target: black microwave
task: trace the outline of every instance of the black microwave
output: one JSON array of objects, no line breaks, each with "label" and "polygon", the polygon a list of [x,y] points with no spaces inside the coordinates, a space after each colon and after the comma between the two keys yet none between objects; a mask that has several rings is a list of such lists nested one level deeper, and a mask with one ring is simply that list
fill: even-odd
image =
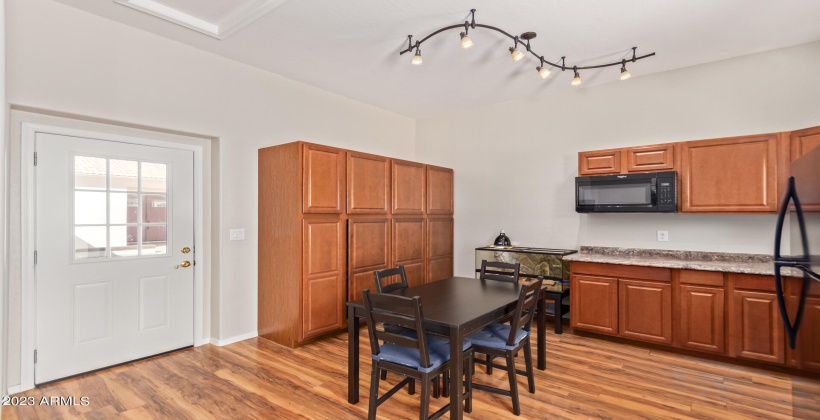
[{"label": "black microwave", "polygon": [[576,211],[580,213],[650,212],[677,212],[677,202],[676,171],[660,172],[576,177]]}]

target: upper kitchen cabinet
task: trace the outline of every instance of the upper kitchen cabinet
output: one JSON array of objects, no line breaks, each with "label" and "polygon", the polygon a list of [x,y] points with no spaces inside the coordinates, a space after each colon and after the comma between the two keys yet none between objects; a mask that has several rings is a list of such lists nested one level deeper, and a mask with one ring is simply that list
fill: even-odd
[{"label": "upper kitchen cabinet", "polygon": [[344,172],[345,168],[344,150],[324,146],[304,143],[303,148],[303,163],[302,167],[303,177],[303,203],[302,208],[304,213],[342,213],[343,209]]},{"label": "upper kitchen cabinet", "polygon": [[392,173],[392,213],[396,215],[420,215],[424,214],[425,208],[425,166],[419,163],[397,160],[393,159],[391,163]]},{"label": "upper kitchen cabinet", "polygon": [[816,147],[820,147],[820,126],[790,132],[790,161],[794,161]]},{"label": "upper kitchen cabinet", "polygon": [[578,157],[578,170],[579,176],[614,174],[621,173],[621,164],[622,154],[621,150],[604,150],[598,151],[579,152]]},{"label": "upper kitchen cabinet", "polygon": [[390,188],[390,159],[385,157],[350,151],[347,155],[347,214],[386,214],[389,210]]},{"label": "upper kitchen cabinet", "polygon": [[453,191],[454,173],[452,169],[427,165],[426,169],[427,183],[427,214],[436,215],[452,215],[454,212]]},{"label": "upper kitchen cabinet", "polygon": [[666,171],[674,169],[674,145],[669,144],[651,146],[633,147],[625,149],[627,160],[627,172],[633,172],[656,171]]},{"label": "upper kitchen cabinet", "polygon": [[625,173],[635,173],[657,171],[667,171],[675,169],[675,160],[674,156],[675,144],[662,144],[658,145],[644,146],[616,149],[578,152],[578,176],[602,175]]},{"label": "upper kitchen cabinet", "polygon": [[777,187],[778,183],[777,134],[771,134],[687,142],[680,144],[681,212],[776,212],[778,196]]}]

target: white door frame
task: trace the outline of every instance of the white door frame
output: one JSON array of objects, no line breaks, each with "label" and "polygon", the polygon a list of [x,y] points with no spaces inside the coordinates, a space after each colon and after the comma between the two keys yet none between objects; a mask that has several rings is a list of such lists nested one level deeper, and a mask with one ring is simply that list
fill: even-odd
[{"label": "white door frame", "polygon": [[[80,137],[149,146],[153,146],[193,151],[194,157],[194,235],[195,257],[204,257],[203,188],[203,150],[201,146],[77,129],[23,122],[21,132],[21,178],[22,268],[21,365],[21,392],[34,388],[34,363],[33,356],[36,343],[36,290],[34,286],[35,217],[35,181],[33,160],[34,156],[36,134],[41,133]],[[194,268],[194,345],[199,346],[207,342],[204,329],[205,302],[203,268]]]}]

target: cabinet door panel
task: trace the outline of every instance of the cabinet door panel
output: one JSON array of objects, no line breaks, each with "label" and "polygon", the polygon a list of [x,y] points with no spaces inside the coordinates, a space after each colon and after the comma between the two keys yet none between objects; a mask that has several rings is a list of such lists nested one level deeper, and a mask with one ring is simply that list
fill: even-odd
[{"label": "cabinet door panel", "polygon": [[781,364],[785,362],[784,349],[784,335],[775,293],[756,292],[735,290],[733,294],[732,307],[730,313],[731,318],[730,349],[732,356]]},{"label": "cabinet door panel", "polygon": [[[820,126],[809,128],[803,130],[795,131],[790,133],[790,161],[796,160],[815,148],[820,147]],[[820,203],[814,202],[807,202],[804,198],[801,203],[804,211],[820,211]],[[785,172],[789,173],[789,168],[786,168]],[[784,176],[784,180],[788,178]]]},{"label": "cabinet door panel", "polygon": [[347,213],[352,214],[386,214],[388,210],[389,191],[390,187],[389,179],[390,173],[389,158],[355,152],[347,152]]},{"label": "cabinet door panel", "polygon": [[454,219],[450,218],[431,218],[427,220],[428,230],[428,244],[427,248],[428,254],[428,258],[452,257],[453,253],[453,239]]},{"label": "cabinet door panel", "polygon": [[419,163],[396,160],[392,160],[392,213],[404,215],[420,215],[424,213],[425,209],[425,197],[426,193],[425,178],[425,170],[424,165]]},{"label": "cabinet door panel", "polygon": [[820,126],[792,132],[790,134],[790,145],[791,153],[790,160],[793,161],[804,155],[813,149],[820,146]]},{"label": "cabinet door panel", "polygon": [[433,282],[449,278],[453,276],[453,257],[445,257],[443,258],[430,259],[428,262],[428,277],[427,282]]},{"label": "cabinet door panel", "polygon": [[775,212],[777,208],[777,135],[761,135],[748,137],[690,142],[681,144],[681,210],[685,212]]},{"label": "cabinet door panel", "polygon": [[415,285],[424,283],[424,258],[425,218],[397,218],[392,220],[392,266],[404,266],[409,286]]},{"label": "cabinet door panel", "polygon": [[578,157],[578,170],[579,176],[593,175],[612,174],[621,173],[622,163],[622,154],[621,150],[605,150],[601,151],[579,152]]},{"label": "cabinet door panel", "polygon": [[334,330],[343,326],[343,311],[339,304],[339,296],[345,294],[338,276],[332,276],[323,278],[307,279],[304,289],[305,293],[303,325],[303,338],[308,338],[326,332]]},{"label": "cabinet door panel", "polygon": [[342,225],[340,219],[311,219],[303,221],[303,257],[302,302],[302,339],[314,336],[343,326],[344,302],[344,274]]},{"label": "cabinet door panel", "polygon": [[374,289],[375,285],[373,272],[389,268],[389,238],[390,232],[388,219],[384,218],[376,219],[354,219],[348,220],[348,277],[351,283],[349,289],[349,300],[361,299],[361,293],[364,288]]},{"label": "cabinet door panel", "polygon": [[618,334],[618,280],[613,278],[600,277],[581,275],[571,275],[571,303],[572,313],[570,317],[572,327],[597,332],[614,335]]},{"label": "cabinet door panel", "polygon": [[627,170],[630,172],[656,171],[670,170],[674,168],[674,145],[670,144],[660,145],[626,148],[627,158]]},{"label": "cabinet door panel", "polygon": [[436,167],[428,165],[426,173],[427,179],[427,213],[439,215],[452,215],[454,211],[453,194],[453,183],[454,177],[452,169]]},{"label": "cabinet door panel", "polygon": [[305,144],[303,148],[303,213],[341,213],[344,179],[344,151],[319,145]]},{"label": "cabinet door panel", "polygon": [[719,353],[724,353],[724,289],[715,288],[680,285],[680,345],[683,347]]},{"label": "cabinet door panel", "polygon": [[672,344],[672,314],[671,285],[663,283],[644,282],[619,279],[619,310],[620,314],[619,325],[619,335],[623,337],[666,344]]},{"label": "cabinet door panel", "polygon": [[[820,373],[820,298],[807,298],[805,304],[803,317],[796,341],[796,348],[793,352],[794,364],[799,369],[815,371]],[[797,298],[792,298],[792,304],[796,309],[798,300]]]}]

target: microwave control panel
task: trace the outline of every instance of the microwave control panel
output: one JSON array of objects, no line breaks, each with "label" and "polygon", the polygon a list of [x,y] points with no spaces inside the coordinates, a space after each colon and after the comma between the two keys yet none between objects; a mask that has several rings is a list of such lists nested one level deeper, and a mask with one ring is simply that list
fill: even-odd
[{"label": "microwave control panel", "polygon": [[658,211],[670,211],[674,212],[677,211],[677,196],[676,179],[673,174],[671,177],[667,176],[659,176],[657,179],[657,187],[658,195],[657,199]]}]

